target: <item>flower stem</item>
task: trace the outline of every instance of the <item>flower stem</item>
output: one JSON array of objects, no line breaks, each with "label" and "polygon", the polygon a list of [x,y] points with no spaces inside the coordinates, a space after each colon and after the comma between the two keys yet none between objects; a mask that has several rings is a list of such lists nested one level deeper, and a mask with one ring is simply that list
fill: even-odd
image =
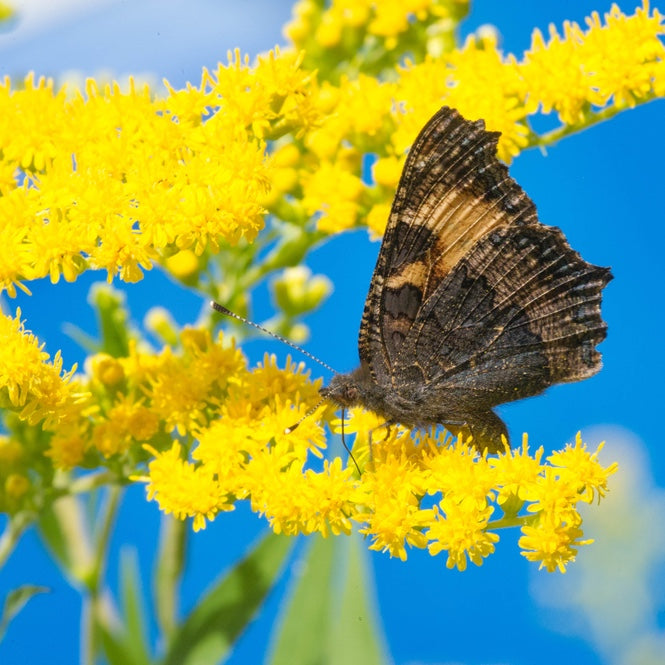
[{"label": "flower stem", "polygon": [[154,579],[154,590],[157,618],[161,631],[167,642],[177,626],[177,617],[179,597],[179,585],[183,573],[186,556],[186,548],[189,532],[186,523],[169,515],[163,515],[161,520],[159,550],[157,558]]},{"label": "flower stem", "polygon": [[491,521],[487,525],[488,530],[492,530],[504,528],[509,528],[518,526],[520,527],[529,525],[535,521],[537,517],[537,514],[530,514],[521,516],[517,515],[505,516],[497,520]]},{"label": "flower stem", "polygon": [[103,583],[106,559],[108,552],[108,547],[122,492],[122,488],[116,485],[111,485],[103,508],[100,512],[99,522],[101,526],[97,532],[92,565],[84,580],[86,589],[88,593],[84,599],[82,611],[81,661],[87,665],[94,665],[98,656],[99,648],[98,641],[99,631],[98,627],[103,626],[106,632],[112,633],[114,629],[113,618],[115,614],[110,597]]}]

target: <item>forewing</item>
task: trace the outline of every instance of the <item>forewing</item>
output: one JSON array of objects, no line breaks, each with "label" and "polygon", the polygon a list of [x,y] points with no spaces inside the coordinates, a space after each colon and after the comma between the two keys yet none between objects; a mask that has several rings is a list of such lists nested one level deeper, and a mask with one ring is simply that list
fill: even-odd
[{"label": "forewing", "polygon": [[359,337],[360,359],[367,364],[375,381],[384,385],[392,383],[393,367],[421,307],[437,290],[442,281],[477,242],[494,229],[509,224],[531,224],[537,222],[535,207],[495,156],[499,133],[485,131],[483,121],[470,122],[464,119],[454,110],[444,107],[427,124],[411,147],[397,191],[365,305]]},{"label": "forewing", "polygon": [[482,238],[446,277],[419,310],[403,346],[396,369],[408,384],[415,382],[424,386],[430,402],[451,408],[450,398],[474,409],[488,408],[501,403],[537,394],[554,383],[579,380],[599,372],[602,357],[595,347],[605,338],[607,327],[600,314],[601,291],[611,278],[609,269],[590,265],[571,249],[559,228],[537,225],[499,227]]}]

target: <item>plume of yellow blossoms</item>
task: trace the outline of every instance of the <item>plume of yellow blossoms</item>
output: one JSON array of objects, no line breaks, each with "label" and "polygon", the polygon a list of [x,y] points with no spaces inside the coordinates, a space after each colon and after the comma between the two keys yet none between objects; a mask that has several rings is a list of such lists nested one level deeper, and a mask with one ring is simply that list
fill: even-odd
[{"label": "plume of yellow blossoms", "polygon": [[[193,521],[195,531],[243,498],[280,534],[350,533],[354,521],[370,539],[371,547],[406,559],[408,546],[448,552],[448,567],[466,568],[467,559],[477,564],[493,551],[498,536],[493,529],[522,523],[525,533],[520,543],[526,555],[549,569],[563,569],[582,543],[581,518],[575,506],[605,494],[607,478],[617,467],[604,468],[579,440],[541,464],[542,448],[531,458],[525,439],[522,448],[491,459],[480,457],[461,441],[444,440],[442,434],[415,434],[393,427],[384,441],[373,444],[373,459],[367,462],[368,433],[379,424],[374,416],[354,410],[346,433],[357,432],[355,452],[364,469],[361,476],[339,458],[324,460],[321,471],[310,469],[311,457],[321,458],[327,444],[322,426],[313,418],[306,418],[292,434],[284,433],[317,399],[319,383],[309,381],[302,364],[278,369],[272,356],[250,371],[240,351],[219,335],[215,342],[205,330],[185,329],[180,336],[179,354],[167,347],[159,354],[140,352],[134,345],[127,357],[92,356],[87,377],[71,381],[71,372],[62,375],[59,357],[51,364],[32,336],[24,333],[17,318],[3,317],[4,332],[26,377],[21,385],[7,385],[4,391],[22,419],[42,422],[44,453],[59,468],[96,468],[123,461],[127,472],[148,459],[148,496],[157,500],[162,510]],[[7,437],[0,441],[1,477],[4,481],[3,510],[9,510],[30,490],[30,461],[18,440]],[[19,373],[3,364],[2,376]],[[503,516],[491,522],[492,514],[501,507]],[[523,504],[527,512],[517,516]]]},{"label": "plume of yellow blossoms", "polygon": [[302,131],[313,122],[311,75],[299,69],[297,57],[269,55],[253,69],[236,54],[214,74],[204,69],[200,86],[177,91],[169,87],[169,96],[155,98],[147,86],[122,92],[116,83],[100,88],[94,80],[87,81],[85,92],[54,89],[53,81],[28,76],[18,89],[7,76],[0,86],[0,140],[3,147],[0,166],[0,288],[14,297],[17,286],[27,291],[24,282],[48,276],[55,284],[61,275],[70,282],[86,269],[106,269],[110,282],[114,276],[133,283],[158,260],[187,249],[199,257],[205,250],[217,251],[220,242],[234,245],[241,239],[253,240],[264,225],[262,199],[269,185],[265,138],[295,127]]},{"label": "plume of yellow blossoms", "polygon": [[[665,96],[664,18],[646,2],[629,17],[614,6],[606,16],[592,15],[584,28],[568,22],[560,35],[553,27],[547,39],[535,31],[530,49],[519,57],[502,54],[492,33],[483,32],[454,49],[454,27],[468,4],[460,1],[361,2],[301,0],[286,32],[295,48],[271,53],[251,65],[237,53],[214,72],[203,71],[200,84],[157,96],[146,87],[87,84],[85,91],[56,89],[53,82],[28,76],[21,85],[5,79],[0,88],[0,288],[12,297],[34,279],[73,280],[86,269],[105,269],[109,279],[136,281],[157,262],[183,282],[246,313],[252,289],[263,280],[299,263],[308,250],[328,235],[365,224],[375,236],[382,234],[406,150],[425,121],[443,104],[454,106],[471,119],[483,117],[489,129],[501,131],[500,156],[507,161],[529,146],[546,145],[634,105]],[[0,396],[7,434],[0,441],[0,510],[12,514],[42,506],[57,481],[54,469],[105,470],[109,482],[142,479],[164,512],[193,520],[195,530],[244,499],[279,533],[348,534],[355,522],[374,548],[406,559],[408,546],[447,553],[447,566],[462,569],[494,552],[500,527],[521,526],[523,554],[549,570],[564,570],[584,541],[577,504],[602,497],[615,464],[604,468],[580,440],[543,460],[542,448],[530,455],[528,445],[488,459],[437,432],[413,434],[395,427],[369,451],[367,433],[378,425],[372,415],[353,411],[345,434],[355,433],[354,454],[363,472],[338,457],[323,459],[326,442],[323,426],[311,416],[289,435],[283,433],[316,403],[319,383],[310,381],[299,364],[279,369],[272,357],[252,369],[227,335],[213,335],[212,317],[198,329],[164,332],[166,344],[160,352],[133,338],[123,352],[97,354],[87,359],[84,375],[64,370],[59,353],[52,361],[16,316],[0,316]],[[289,288],[294,272],[276,280],[281,330],[292,334],[295,318],[320,303],[326,289]],[[542,137],[531,130],[528,116],[541,112],[558,114],[561,126]],[[338,431],[329,408],[323,416]]]}]

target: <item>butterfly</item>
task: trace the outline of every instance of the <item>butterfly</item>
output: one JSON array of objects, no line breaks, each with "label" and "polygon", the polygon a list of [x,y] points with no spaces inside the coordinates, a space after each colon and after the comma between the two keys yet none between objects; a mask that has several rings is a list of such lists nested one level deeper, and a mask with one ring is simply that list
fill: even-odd
[{"label": "butterfly", "polygon": [[509,441],[506,426],[494,410],[497,405],[539,394],[553,384],[582,380],[599,372],[602,362],[596,347],[606,336],[607,326],[600,314],[601,292],[612,278],[610,269],[590,264],[571,248],[560,229],[540,223],[534,204],[495,156],[500,133],[486,131],[484,121],[467,121],[453,108],[443,107],[429,120],[410,149],[401,176],[367,296],[359,332],[360,366],[348,374],[335,374],[320,396],[342,407],[361,406],[380,415],[388,426],[398,423],[412,428],[442,424],[449,432],[470,434],[476,449],[497,452]]}]

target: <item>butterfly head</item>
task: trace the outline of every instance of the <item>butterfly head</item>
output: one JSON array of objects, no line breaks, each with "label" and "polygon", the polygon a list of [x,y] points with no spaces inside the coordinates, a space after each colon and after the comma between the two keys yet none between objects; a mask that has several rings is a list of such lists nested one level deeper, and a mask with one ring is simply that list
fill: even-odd
[{"label": "butterfly head", "polygon": [[327,386],[321,389],[320,394],[324,399],[328,399],[343,407],[351,407],[359,404],[361,397],[361,391],[357,382],[354,378],[353,374],[336,374]]},{"label": "butterfly head", "polygon": [[320,394],[323,399],[327,399],[343,407],[362,406],[372,409],[376,397],[375,392],[380,391],[379,387],[372,378],[368,366],[364,362],[352,372],[345,374],[335,374],[328,385],[320,390]]}]

